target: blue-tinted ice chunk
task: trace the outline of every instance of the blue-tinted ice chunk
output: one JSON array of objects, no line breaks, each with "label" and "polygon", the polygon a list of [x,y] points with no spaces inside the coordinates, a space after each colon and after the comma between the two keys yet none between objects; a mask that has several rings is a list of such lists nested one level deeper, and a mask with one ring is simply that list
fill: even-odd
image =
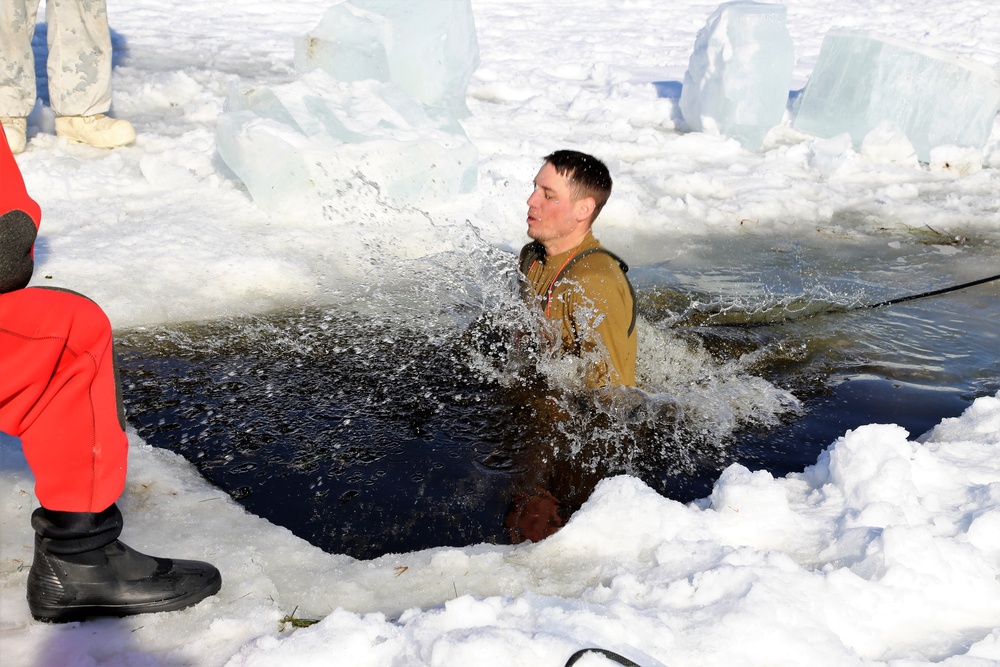
[{"label": "blue-tinted ice chunk", "polygon": [[946,144],[982,149],[989,138],[1000,103],[1000,83],[995,72],[985,63],[947,53],[937,49],[879,36],[867,31],[833,29],[825,36],[816,65],[803,92],[793,125],[799,131],[826,138],[843,133],[849,134],[856,148],[860,147],[868,133],[887,120],[905,132],[921,161],[928,162],[932,148]]},{"label": "blue-tinted ice chunk", "polygon": [[468,84],[479,63],[479,48],[470,0],[435,0],[429,3],[406,0],[352,0],[337,4],[328,9],[316,28],[296,42],[295,65],[301,73],[318,67],[340,81],[374,80],[395,83],[431,109],[444,111],[459,119],[469,114],[465,101]]},{"label": "blue-tinted ice chunk", "polygon": [[769,129],[782,121],[787,103],[794,59],[792,41],[786,26],[786,8],[780,5],[738,0],[720,5],[699,32],[684,80],[679,107],[691,130],[721,134],[735,138],[748,148],[759,148]]},{"label": "blue-tinted ice chunk", "polygon": [[366,188],[381,200],[396,205],[418,205],[445,201],[475,189],[479,152],[457,124],[428,116],[424,106],[395,84],[375,81],[340,82],[321,71],[313,71],[290,83],[274,87],[233,91],[218,121],[216,139],[218,151],[261,208],[272,213],[288,212],[289,208],[319,210],[348,191]]}]

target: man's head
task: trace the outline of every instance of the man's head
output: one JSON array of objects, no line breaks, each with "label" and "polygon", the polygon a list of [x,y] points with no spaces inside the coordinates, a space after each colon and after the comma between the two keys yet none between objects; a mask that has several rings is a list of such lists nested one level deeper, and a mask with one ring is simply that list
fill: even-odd
[{"label": "man's head", "polygon": [[594,157],[576,151],[562,150],[547,156],[534,181],[534,191],[527,201],[529,208],[527,220],[529,236],[543,245],[548,255],[555,255],[576,246],[585,238],[593,222],[610,196],[612,181],[606,166]]},{"label": "man's head", "polygon": [[581,152],[570,150],[559,150],[545,157],[546,163],[551,164],[557,173],[567,179],[574,201],[589,197],[594,199],[594,207],[590,222],[596,219],[611,195],[613,182],[608,169],[604,163],[595,157]]}]

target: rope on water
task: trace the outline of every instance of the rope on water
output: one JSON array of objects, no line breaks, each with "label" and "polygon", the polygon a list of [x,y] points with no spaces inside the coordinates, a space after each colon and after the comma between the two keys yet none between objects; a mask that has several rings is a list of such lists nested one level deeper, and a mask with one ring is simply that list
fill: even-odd
[{"label": "rope on water", "polygon": [[832,307],[825,310],[812,313],[801,318],[786,318],[763,322],[737,322],[719,323],[715,326],[742,327],[756,327],[787,323],[793,319],[806,319],[826,315],[849,312],[857,310],[875,309],[915,300],[944,294],[999,280],[1000,274],[995,275],[960,284],[920,293],[881,301],[876,303],[862,304],[849,307]]},{"label": "rope on water", "polygon": [[867,309],[883,307],[909,301],[943,294],[975,286],[989,282],[1000,280],[1000,274],[996,275],[961,284],[913,295],[891,299],[872,304],[866,304],[855,307],[854,309]]}]

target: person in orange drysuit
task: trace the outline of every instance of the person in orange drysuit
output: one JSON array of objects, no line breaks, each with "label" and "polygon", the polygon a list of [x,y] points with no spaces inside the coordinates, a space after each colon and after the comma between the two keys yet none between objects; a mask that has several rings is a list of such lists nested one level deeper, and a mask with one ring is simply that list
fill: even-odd
[{"label": "person in orange drysuit", "polygon": [[29,196],[11,149],[0,133],[0,431],[19,438],[36,483],[34,492],[41,506],[32,513],[32,525],[36,533],[34,557],[26,588],[31,614],[38,620],[58,622],[108,615],[118,616],[181,609],[216,593],[222,585],[219,570],[207,563],[148,557],[119,542],[123,518],[115,503],[125,487],[128,444],[113,352],[112,326],[99,305],[75,292],[28,286],[34,266],[34,243],[41,217],[40,206]]}]

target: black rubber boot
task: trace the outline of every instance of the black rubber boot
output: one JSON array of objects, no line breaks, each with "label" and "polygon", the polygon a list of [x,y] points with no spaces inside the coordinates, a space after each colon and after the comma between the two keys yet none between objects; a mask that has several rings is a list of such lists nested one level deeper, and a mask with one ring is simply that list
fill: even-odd
[{"label": "black rubber boot", "polygon": [[113,505],[102,513],[72,513],[38,509],[32,514],[32,524],[36,532],[34,558],[28,577],[27,595],[30,611],[36,620],[51,622],[75,621],[97,616],[122,616],[182,609],[218,592],[221,587],[221,575],[213,565],[198,561],[176,560],[147,556],[118,541],[122,526],[122,517],[117,507]]}]

